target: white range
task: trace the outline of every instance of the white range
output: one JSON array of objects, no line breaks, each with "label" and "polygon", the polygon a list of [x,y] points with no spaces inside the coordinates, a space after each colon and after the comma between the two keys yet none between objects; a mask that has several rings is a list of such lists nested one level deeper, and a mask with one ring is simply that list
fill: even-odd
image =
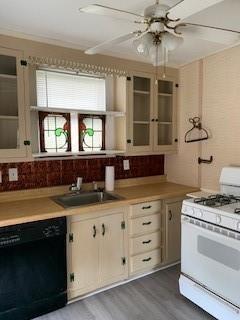
[{"label": "white range", "polygon": [[219,320],[240,320],[240,167],[226,167],[222,169],[220,180],[220,194],[215,194],[205,198],[188,199],[183,201],[181,221],[182,228],[181,259],[181,275],[179,281],[180,290],[181,294],[185,296]]}]

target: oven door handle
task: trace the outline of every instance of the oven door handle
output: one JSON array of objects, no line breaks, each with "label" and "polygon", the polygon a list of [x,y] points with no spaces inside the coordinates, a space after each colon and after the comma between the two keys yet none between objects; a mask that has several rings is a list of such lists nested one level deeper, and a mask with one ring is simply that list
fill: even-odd
[{"label": "oven door handle", "polygon": [[[224,228],[212,225],[206,222],[201,222],[206,225],[211,225],[213,228],[213,230],[209,230],[208,228],[202,227],[193,223],[189,222],[191,221],[189,220],[196,221],[195,219],[182,216],[181,221],[182,225],[187,225],[187,226],[199,231],[199,232],[203,232],[209,235],[209,236],[213,236],[216,237],[221,240],[225,240],[227,237],[228,241],[230,241],[235,244],[237,243],[239,246],[240,236],[239,239],[235,238],[232,236],[230,235],[240,235],[237,232],[225,229]],[[225,234],[224,234],[220,232],[223,228],[225,230],[229,233]],[[214,230],[215,227],[215,230],[219,230],[219,232]]]}]

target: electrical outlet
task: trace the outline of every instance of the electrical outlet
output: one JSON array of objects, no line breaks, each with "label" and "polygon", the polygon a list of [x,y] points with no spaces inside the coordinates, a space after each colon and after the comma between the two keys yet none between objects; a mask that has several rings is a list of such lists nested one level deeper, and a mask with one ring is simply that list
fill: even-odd
[{"label": "electrical outlet", "polygon": [[9,180],[10,182],[14,181],[18,181],[18,169],[16,168],[9,168]]},{"label": "electrical outlet", "polygon": [[130,165],[129,160],[123,160],[123,166],[124,170],[130,170]]}]

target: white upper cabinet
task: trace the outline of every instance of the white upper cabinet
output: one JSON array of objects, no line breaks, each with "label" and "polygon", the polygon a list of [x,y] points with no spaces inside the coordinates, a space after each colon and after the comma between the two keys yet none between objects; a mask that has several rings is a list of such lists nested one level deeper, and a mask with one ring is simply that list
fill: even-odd
[{"label": "white upper cabinet", "polygon": [[160,79],[156,80],[155,76],[148,74],[142,74],[134,73],[132,76],[127,78],[128,103],[127,122],[127,152],[131,154],[158,153],[165,153],[175,151],[177,146],[176,127],[176,84],[175,79],[171,78]]},{"label": "white upper cabinet", "polygon": [[154,151],[175,151],[177,143],[176,126],[176,85],[175,80],[170,78],[163,79],[165,80],[159,79],[157,83],[155,90],[154,115],[155,122],[154,127]]},{"label": "white upper cabinet", "polygon": [[21,51],[3,48],[0,47],[0,157],[1,161],[10,158],[23,158],[27,156],[26,137],[25,113],[24,102],[24,66],[21,65],[22,53]]}]

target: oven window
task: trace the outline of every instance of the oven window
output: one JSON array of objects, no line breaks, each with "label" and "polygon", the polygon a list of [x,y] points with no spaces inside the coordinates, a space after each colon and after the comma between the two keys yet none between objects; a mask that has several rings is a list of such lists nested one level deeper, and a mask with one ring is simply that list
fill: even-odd
[{"label": "oven window", "polygon": [[228,246],[216,241],[207,238],[199,235],[197,243],[198,251],[201,254],[224,265],[237,271],[240,270],[240,251],[234,248]]}]

